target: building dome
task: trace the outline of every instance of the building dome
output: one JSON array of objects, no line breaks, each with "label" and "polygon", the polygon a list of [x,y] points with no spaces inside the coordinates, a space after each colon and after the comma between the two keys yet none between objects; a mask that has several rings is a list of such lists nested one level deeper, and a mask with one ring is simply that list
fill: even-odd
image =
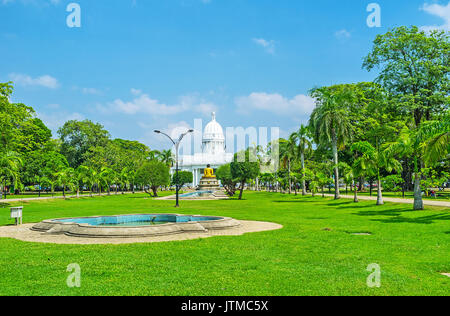
[{"label": "building dome", "polygon": [[224,135],[222,127],[216,120],[216,116],[214,112],[212,114],[212,121],[207,124],[204,131],[203,136],[203,140],[225,140]]},{"label": "building dome", "polygon": [[208,154],[214,155],[221,154],[225,152],[225,139],[222,126],[216,121],[216,115],[214,111],[212,114],[212,121],[207,124],[204,131],[203,136],[203,153]]}]

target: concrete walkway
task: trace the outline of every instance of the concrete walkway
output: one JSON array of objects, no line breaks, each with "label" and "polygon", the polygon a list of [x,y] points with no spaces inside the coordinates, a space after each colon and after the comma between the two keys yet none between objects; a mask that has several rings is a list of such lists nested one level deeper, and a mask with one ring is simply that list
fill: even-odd
[{"label": "concrete walkway", "polygon": [[[396,198],[388,197],[383,197],[383,201],[386,202],[390,202],[408,204],[413,204],[415,200],[411,199]],[[423,201],[424,205],[435,206],[446,207],[450,208],[450,202],[429,200],[423,199]],[[358,195],[358,199],[361,200],[367,200],[376,201],[378,197],[374,196],[362,196]],[[354,199],[354,195],[342,195],[341,193],[341,198],[350,199]],[[330,197],[334,197],[334,194],[325,194],[325,196]],[[317,193],[316,196],[321,196],[321,194]]]}]

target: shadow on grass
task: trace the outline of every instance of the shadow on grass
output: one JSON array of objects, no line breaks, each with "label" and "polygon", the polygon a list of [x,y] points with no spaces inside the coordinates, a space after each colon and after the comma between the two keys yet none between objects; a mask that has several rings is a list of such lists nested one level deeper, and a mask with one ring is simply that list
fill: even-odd
[{"label": "shadow on grass", "polygon": [[[408,209],[388,209],[390,210],[386,210],[372,211],[373,210],[367,211],[360,211],[357,213],[353,213],[353,215],[364,216],[398,216],[402,215],[402,213],[410,212],[414,212],[412,210]],[[366,207],[370,207],[372,206],[368,206]]]},{"label": "shadow on grass", "polygon": [[12,206],[10,205],[12,204],[2,202],[1,204],[0,202],[0,208],[4,208]]},{"label": "shadow on grass", "polygon": [[438,214],[427,216],[420,217],[416,218],[407,218],[400,216],[395,217],[390,219],[374,219],[371,221],[376,221],[384,223],[405,223],[426,224],[431,224],[435,222],[433,221],[450,220],[450,216],[449,214],[441,213],[443,214]]},{"label": "shadow on grass", "polygon": [[275,200],[271,202],[276,203],[316,203],[321,202],[320,200],[316,200],[312,199],[304,200],[296,199],[298,200]]},{"label": "shadow on grass", "polygon": [[362,216],[384,216],[392,218],[378,219],[373,219],[370,221],[376,221],[384,223],[410,223],[427,224],[431,224],[435,221],[450,220],[450,215],[448,212],[413,218],[404,217],[402,213],[413,213],[418,214],[414,211],[408,208],[409,209],[393,209],[374,211],[360,211],[356,213],[353,213],[353,215]]}]

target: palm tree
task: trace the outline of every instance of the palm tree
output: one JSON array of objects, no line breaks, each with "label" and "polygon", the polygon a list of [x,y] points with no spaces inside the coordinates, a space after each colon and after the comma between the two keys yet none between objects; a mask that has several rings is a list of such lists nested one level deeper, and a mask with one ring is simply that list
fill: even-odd
[{"label": "palm tree", "polygon": [[310,152],[311,152],[312,148],[312,144],[310,140],[310,132],[308,127],[302,124],[299,130],[292,135],[291,137],[293,137],[298,144],[298,152],[300,156],[302,173],[302,195],[305,196],[306,194],[305,167],[305,155]]},{"label": "palm tree", "polygon": [[284,168],[287,168],[288,174],[288,187],[289,185],[288,191],[290,195],[292,192],[291,169],[291,167],[292,161],[296,159],[297,153],[297,149],[295,139],[295,134],[294,134],[288,139],[290,140],[280,140],[280,157]]},{"label": "palm tree", "polygon": [[338,149],[345,145],[346,141],[351,137],[351,123],[350,125],[348,106],[353,99],[351,92],[348,88],[331,87],[331,88],[324,87],[312,90],[311,94],[316,100],[316,108],[314,109],[310,119],[309,126],[314,135],[315,142],[319,144],[331,144],[332,154],[333,152],[334,168],[335,194],[335,199],[340,199],[339,184]]},{"label": "palm tree", "polygon": [[19,177],[19,170],[23,163],[22,159],[17,153],[10,151],[5,153],[1,153],[0,158],[0,180],[3,185],[3,192],[5,200],[6,198],[6,185],[8,180],[12,181],[13,185],[17,186],[17,181]]},{"label": "palm tree", "polygon": [[377,182],[377,205],[382,205],[384,204],[382,196],[381,179],[380,172],[381,168],[383,168],[390,173],[393,170],[399,171],[398,170],[402,169],[400,162],[393,157],[392,153],[388,150],[383,150],[378,144],[376,147],[372,146],[368,141],[362,141],[352,144],[352,151],[355,151],[361,153],[361,156],[356,160],[358,165],[370,175],[376,176]]},{"label": "palm tree", "polygon": [[93,195],[93,189],[94,185],[98,183],[98,173],[93,169],[89,167],[82,165],[79,168],[80,173],[80,177],[82,180],[82,182],[88,185],[90,192],[90,197],[94,196]]},{"label": "palm tree", "polygon": [[420,172],[419,160],[422,155],[423,157],[423,146],[420,141],[417,130],[409,128],[405,126],[400,132],[398,136],[396,141],[392,142],[386,144],[386,149],[391,155],[396,154],[400,156],[406,158],[412,155],[414,156],[413,164],[414,166],[414,201],[413,210],[423,210],[424,207],[421,188],[420,184],[422,176]]},{"label": "palm tree", "polygon": [[66,197],[66,187],[70,186],[71,187],[73,188],[75,186],[73,182],[75,176],[75,172],[74,169],[69,167],[54,174],[56,184],[61,185],[63,189],[63,194],[64,200]]},{"label": "palm tree", "polygon": [[166,164],[169,167],[173,167],[175,160],[172,153],[172,150],[163,150],[161,153],[160,151],[158,155],[157,153],[157,158],[162,162]]},{"label": "palm tree", "polygon": [[130,175],[131,175],[129,170],[128,167],[124,167],[121,171],[119,176],[119,180],[120,182],[122,194],[124,194],[124,190],[126,190],[128,181],[130,180]]},{"label": "palm tree", "polygon": [[450,154],[450,112],[443,117],[438,121],[432,121],[423,123],[420,129],[418,134],[418,138],[423,142],[424,152],[424,160],[427,165],[431,166],[435,164],[440,160],[446,159],[446,156]]},{"label": "palm tree", "polygon": [[[115,176],[115,172],[110,168],[106,167],[102,167],[98,176],[97,182],[99,186],[100,189],[102,183],[104,183],[107,187],[107,192],[109,196],[111,194],[110,189],[111,189],[111,185],[114,181]],[[101,188],[99,191],[99,195],[101,195]]]}]

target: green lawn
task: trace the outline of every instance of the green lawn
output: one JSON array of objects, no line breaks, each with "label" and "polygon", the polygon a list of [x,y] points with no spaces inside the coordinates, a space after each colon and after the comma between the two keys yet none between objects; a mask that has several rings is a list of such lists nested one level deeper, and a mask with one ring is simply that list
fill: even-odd
[{"label": "green lawn", "polygon": [[[427,207],[427,211],[413,212],[410,205],[388,203],[377,208],[372,200],[355,204],[348,200],[336,200],[269,193],[244,192],[247,200],[203,201],[183,201],[179,213],[229,216],[239,219],[270,221],[285,225],[282,230],[247,234],[243,236],[222,237],[165,243],[119,245],[60,245],[28,243],[10,239],[0,239],[0,295],[450,295],[450,278],[440,275],[441,272],[450,272],[450,209]],[[172,201],[157,201],[141,194],[62,200],[49,200],[24,203],[24,222],[38,222],[45,219],[62,217],[150,212],[160,213],[175,212]],[[66,287],[66,266],[71,263],[79,263],[82,270],[82,285],[78,290]],[[374,262],[381,266],[381,288],[366,287],[367,266]],[[8,208],[0,208],[0,225],[11,224]],[[372,232],[372,236],[353,236],[350,232]]]},{"label": "green lawn", "polygon": [[[446,190],[445,192],[439,192],[436,190],[437,197],[425,196],[424,194],[423,199],[425,200],[446,201],[450,201],[450,191]],[[383,192],[383,197],[401,198],[403,197],[402,192]],[[405,192],[405,198],[410,199],[414,199],[414,193],[412,192]],[[371,192],[359,192],[358,195],[365,196],[369,196]],[[377,196],[377,192],[375,187],[372,193],[372,196],[375,197]],[[348,193],[350,194],[354,194],[349,190]],[[341,194],[346,192],[341,190]]]}]

